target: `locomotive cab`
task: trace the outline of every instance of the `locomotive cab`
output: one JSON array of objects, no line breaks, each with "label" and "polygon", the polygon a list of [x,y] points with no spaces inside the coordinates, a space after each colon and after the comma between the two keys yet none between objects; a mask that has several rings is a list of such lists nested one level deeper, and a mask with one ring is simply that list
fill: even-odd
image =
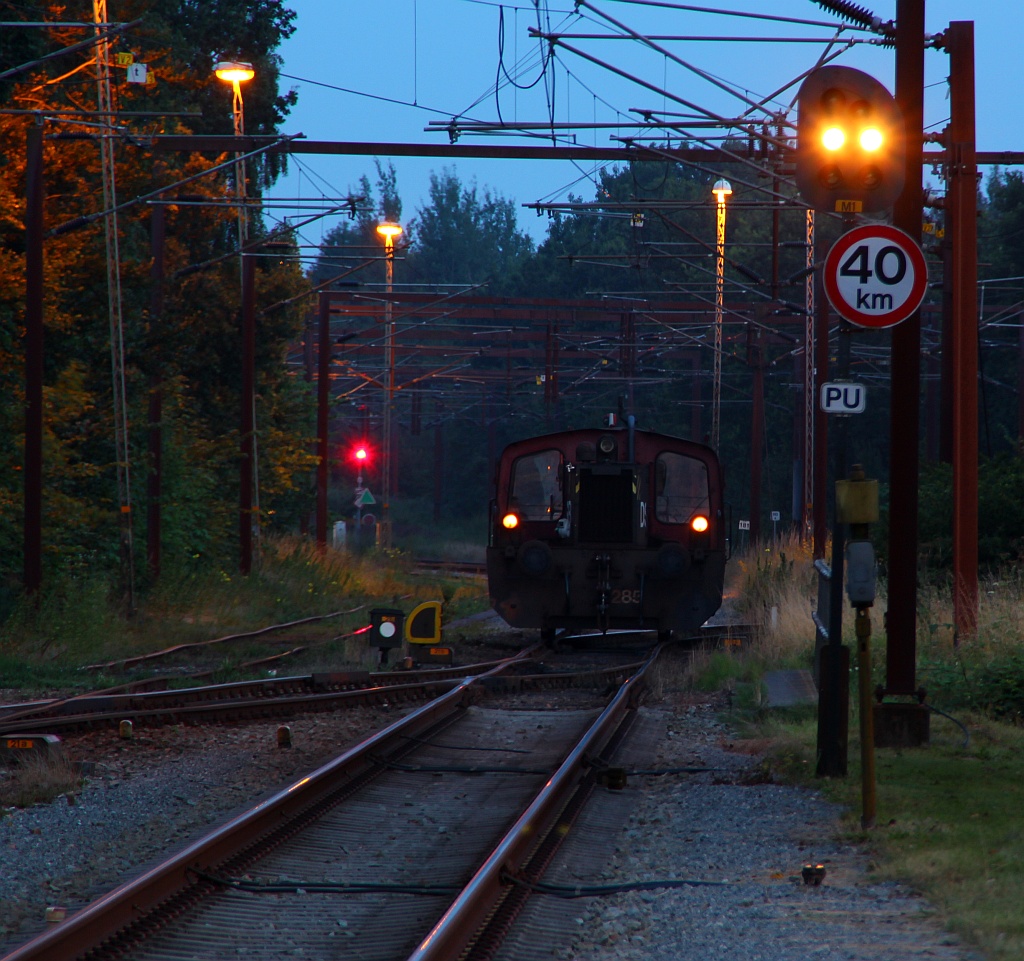
[{"label": "locomotive cab", "polygon": [[492,605],[512,627],[537,627],[550,637],[557,630],[655,629],[662,635],[691,633],[720,606],[724,561],[724,532],[721,522],[721,475],[713,453],[701,444],[635,429],[625,431],[571,430],[509,445],[499,463],[487,558]]}]

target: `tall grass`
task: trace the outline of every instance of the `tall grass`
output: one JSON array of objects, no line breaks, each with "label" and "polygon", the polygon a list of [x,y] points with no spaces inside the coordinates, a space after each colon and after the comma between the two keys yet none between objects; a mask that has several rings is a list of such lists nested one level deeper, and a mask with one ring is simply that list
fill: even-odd
[{"label": "tall grass", "polygon": [[[247,576],[221,568],[165,570],[158,584],[139,594],[137,609],[129,617],[124,614],[115,586],[102,580],[65,579],[37,599],[23,601],[0,628],[0,687],[4,677],[34,677],[55,685],[85,683],[76,672],[82,665],[111,662],[156,650],[339,612],[351,612],[318,633],[339,636],[366,623],[372,607],[395,607],[408,611],[424,600],[441,600],[443,621],[481,609],[485,592],[478,583],[419,574],[401,552],[356,554],[328,550],[321,552],[305,538],[279,537],[264,540],[255,569]],[[238,647],[232,664],[267,653]]]},{"label": "tall grass", "polygon": [[[737,722],[746,724],[760,744],[770,744],[769,767],[779,777],[810,781],[849,810],[849,833],[871,845],[876,876],[907,881],[930,898],[950,927],[1000,961],[1024,958],[1024,918],[1019,910],[1024,894],[1024,838],[1019,819],[1024,793],[1024,577],[1014,569],[983,581],[975,637],[956,637],[949,585],[922,583],[917,596],[917,681],[927,692],[926,703],[950,716],[934,719],[929,743],[919,748],[876,750],[878,826],[867,832],[859,827],[860,789],[857,726],[851,717],[848,778],[814,779],[816,730],[813,708],[802,712],[770,711],[734,700]],[[817,600],[817,576],[806,548],[788,540],[767,551],[749,552],[733,562],[731,583],[745,620],[756,625],[756,637],[745,658],[748,677],[771,667],[810,666],[815,631],[809,615]],[[873,609],[872,684],[884,682],[886,641],[882,621],[887,598],[881,589]],[[843,642],[855,649],[853,611],[844,596]],[[851,713],[857,714],[857,665],[851,671]]]},{"label": "tall grass", "polygon": [[[957,638],[954,627],[950,586],[944,584],[921,584],[917,600],[917,674],[931,701],[947,710],[976,710],[1017,724],[1024,722],[1024,573],[1009,569],[1004,575],[983,580],[980,591],[977,635]],[[813,659],[815,629],[810,615],[817,605],[817,576],[809,547],[793,537],[773,543],[768,549],[750,550],[734,559],[730,567],[730,585],[744,620],[756,627],[752,652],[758,662],[781,667],[808,667]],[[873,686],[884,682],[885,639],[883,621],[887,597],[882,583],[870,614],[872,620]],[[855,647],[854,610],[843,595],[843,643]]]}]

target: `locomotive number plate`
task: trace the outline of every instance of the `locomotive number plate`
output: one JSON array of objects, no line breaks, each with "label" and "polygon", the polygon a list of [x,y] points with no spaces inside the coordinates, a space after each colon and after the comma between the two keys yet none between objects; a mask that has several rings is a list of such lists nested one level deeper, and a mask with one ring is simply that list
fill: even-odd
[{"label": "locomotive number plate", "polygon": [[33,739],[24,739],[8,738],[6,741],[6,748],[13,750],[30,750],[36,745]]},{"label": "locomotive number plate", "polygon": [[642,592],[640,588],[634,589],[615,589],[612,591],[611,604],[628,605],[640,605],[642,598]]}]

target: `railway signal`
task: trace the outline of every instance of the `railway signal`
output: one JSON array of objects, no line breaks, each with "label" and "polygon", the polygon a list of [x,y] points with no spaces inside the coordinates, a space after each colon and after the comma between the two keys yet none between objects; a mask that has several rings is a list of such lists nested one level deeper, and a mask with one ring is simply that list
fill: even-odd
[{"label": "railway signal", "polygon": [[826,66],[811,72],[801,86],[798,97],[796,180],[803,199],[816,210],[844,213],[876,212],[890,208],[903,189],[905,170],[905,131],[902,113],[889,91],[875,78],[859,70],[840,66]]}]

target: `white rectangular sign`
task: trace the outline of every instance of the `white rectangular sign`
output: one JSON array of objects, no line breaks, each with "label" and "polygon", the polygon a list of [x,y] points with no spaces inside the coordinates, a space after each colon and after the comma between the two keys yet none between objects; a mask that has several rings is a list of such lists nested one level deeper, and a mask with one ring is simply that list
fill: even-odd
[{"label": "white rectangular sign", "polygon": [[827,413],[846,414],[862,413],[866,407],[866,389],[864,384],[849,382],[823,383],[820,390],[820,405],[822,410]]}]

